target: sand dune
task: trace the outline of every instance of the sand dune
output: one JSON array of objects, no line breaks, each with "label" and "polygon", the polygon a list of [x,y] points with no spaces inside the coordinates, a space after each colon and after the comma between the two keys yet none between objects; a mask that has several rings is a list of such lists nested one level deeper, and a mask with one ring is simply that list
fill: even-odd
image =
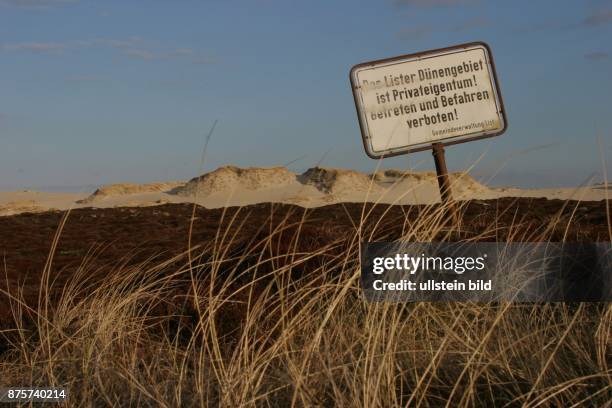
[{"label": "sand dune", "polygon": [[379,192],[381,187],[375,179],[370,175],[351,170],[330,168],[325,168],[315,167],[308,170],[297,177],[298,181],[304,184],[314,186],[318,190],[326,194],[339,194],[347,192]]},{"label": "sand dune", "polygon": [[119,196],[123,196],[153,193],[167,193],[176,188],[184,185],[184,182],[163,182],[161,183],[135,184],[129,183],[112,184],[101,187],[88,197],[77,201],[78,204],[89,204],[102,201],[111,198],[115,198]]},{"label": "sand dune", "polygon": [[[369,174],[347,169],[314,167],[299,175],[283,167],[263,168],[242,168],[234,166],[225,166],[185,182],[178,181],[143,184],[112,184],[101,187],[92,194],[48,193],[30,191],[10,192],[0,192],[0,215],[11,215],[26,212],[39,212],[53,209],[64,210],[71,208],[93,207],[146,206],[168,203],[189,203],[194,202],[209,208],[245,205],[263,202],[275,202],[296,204],[306,207],[314,207],[341,202],[373,202],[395,204],[431,204],[440,200],[435,172],[414,172],[391,169]],[[542,197],[552,199],[596,201],[612,196],[612,192],[601,185],[587,187],[556,189],[528,189],[488,187],[467,174],[454,173],[450,175],[454,198],[459,200],[474,199],[489,199],[503,197]]]},{"label": "sand dune", "polygon": [[5,203],[0,205],[0,216],[7,215],[12,215],[24,212],[31,212],[29,213],[45,211],[45,208],[37,205],[36,201],[32,200],[19,200]]},{"label": "sand dune", "polygon": [[206,196],[216,193],[234,191],[238,189],[255,190],[283,187],[295,181],[296,175],[284,167],[264,168],[241,168],[234,166],[224,166],[191,180],[182,187],[175,188],[174,193],[180,196],[189,197],[196,195],[199,196]]}]

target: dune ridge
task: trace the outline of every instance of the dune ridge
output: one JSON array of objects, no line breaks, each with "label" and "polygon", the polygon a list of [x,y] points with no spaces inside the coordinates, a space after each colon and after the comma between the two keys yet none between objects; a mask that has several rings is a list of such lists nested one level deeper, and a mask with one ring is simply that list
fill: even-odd
[{"label": "dune ridge", "polygon": [[282,186],[295,181],[296,175],[284,167],[258,168],[242,168],[235,166],[227,165],[189,180],[184,186],[177,188],[172,192],[180,196],[207,195],[220,192],[242,188],[249,190],[254,190],[270,188]]},{"label": "dune ridge", "polygon": [[0,204],[0,216],[12,215],[26,212],[31,213],[37,212],[41,212],[46,210],[45,208],[38,205],[36,201],[32,200],[20,200],[18,201],[12,201],[4,204]]},{"label": "dune ridge", "polygon": [[[233,166],[224,166],[194,178],[185,184],[174,189],[174,193],[181,196],[191,196],[195,194],[207,195],[238,188],[243,188],[249,190],[279,188],[296,182],[305,186],[312,186],[324,194],[335,194],[348,191],[355,192],[374,192],[400,182],[404,182],[416,184],[423,183],[432,183],[437,186],[436,172],[417,172],[392,169],[383,170],[370,174],[348,169],[317,167],[310,168],[300,174],[291,172],[286,167],[256,168],[252,167],[244,168]],[[486,187],[467,174],[459,173],[450,174],[451,182],[467,189],[486,189]]]},{"label": "dune ridge", "polygon": [[171,190],[183,185],[183,182],[158,182],[156,183],[139,184],[129,183],[122,183],[105,185],[97,189],[94,193],[83,199],[75,201],[79,204],[88,204],[108,198],[127,195],[162,192],[163,193],[170,192]]},{"label": "dune ridge", "polygon": [[[421,172],[393,169],[383,169],[371,173],[339,168],[313,167],[301,173],[291,171],[284,167],[240,167],[228,165],[203,174],[188,181],[163,182],[142,184],[126,183],[103,185],[90,195],[65,193],[47,193],[31,191],[0,192],[0,215],[11,215],[26,212],[40,212],[52,209],[65,210],[71,208],[93,207],[97,208],[150,206],[168,203],[195,203],[208,208],[246,205],[267,202],[289,203],[311,208],[340,202],[372,202],[390,204],[430,204],[439,202],[440,198],[436,173],[431,171]],[[595,201],[607,199],[610,191],[598,185],[574,188],[542,189],[497,188],[488,186],[465,173],[450,173],[453,197],[458,200],[481,199],[491,199],[503,197],[539,197],[551,199]]]}]

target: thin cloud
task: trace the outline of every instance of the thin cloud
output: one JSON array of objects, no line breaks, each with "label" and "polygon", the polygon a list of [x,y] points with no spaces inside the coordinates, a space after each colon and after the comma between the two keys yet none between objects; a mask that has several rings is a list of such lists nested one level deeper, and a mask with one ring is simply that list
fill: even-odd
[{"label": "thin cloud", "polygon": [[599,61],[608,59],[610,56],[610,54],[606,52],[597,51],[595,52],[588,53],[584,55],[584,58],[589,61]]},{"label": "thin cloud", "polygon": [[24,51],[38,53],[61,53],[67,48],[65,44],[57,43],[24,42],[26,43],[4,44],[2,47],[3,50],[10,51]]},{"label": "thin cloud", "polygon": [[153,53],[147,50],[141,49],[127,49],[123,51],[124,55],[128,56],[128,57],[146,60],[152,60],[158,58]]},{"label": "thin cloud", "polygon": [[427,36],[431,34],[434,30],[429,26],[414,26],[400,30],[397,34],[398,39],[405,40],[415,39],[419,39]]},{"label": "thin cloud", "polygon": [[190,48],[177,48],[170,51],[164,52],[155,52],[150,50],[137,48],[127,48],[122,52],[129,57],[147,60],[161,60],[178,58],[185,57],[192,57],[196,55],[195,51]]},{"label": "thin cloud", "polygon": [[50,7],[62,6],[70,4],[76,3],[80,0],[0,0],[0,5],[7,6],[26,8],[39,9],[52,8]]},{"label": "thin cloud", "polygon": [[0,48],[6,51],[25,51],[41,53],[59,53],[71,49],[102,47],[108,47],[116,49],[125,49],[137,46],[140,40],[137,38],[130,38],[126,40],[103,39],[83,40],[79,40],[65,43],[45,42],[28,42],[3,44]]},{"label": "thin cloud", "polygon": [[476,17],[450,28],[448,31],[453,32],[461,32],[468,31],[474,29],[483,28],[488,26],[492,23],[487,18],[483,17]]},{"label": "thin cloud", "polygon": [[25,43],[0,44],[0,50],[16,52],[53,53],[57,54],[67,51],[73,51],[93,49],[110,49],[118,51],[123,55],[130,58],[150,61],[155,60],[190,59],[193,63],[200,64],[209,64],[215,62],[209,56],[202,55],[192,48],[184,47],[179,47],[168,49],[152,46],[138,37],[132,37],[125,39],[105,39],[103,38],[71,41],[63,43],[23,42]]},{"label": "thin cloud", "polygon": [[395,3],[401,6],[430,7],[460,6],[465,6],[472,5],[478,2],[480,0],[396,0]]},{"label": "thin cloud", "polygon": [[125,39],[99,39],[83,40],[75,41],[74,44],[75,46],[88,48],[93,47],[109,47],[117,49],[124,49],[132,47],[137,47],[142,43],[142,39],[138,37],[132,37]]},{"label": "thin cloud", "polygon": [[452,26],[446,29],[436,30],[436,27],[432,25],[422,25],[406,28],[397,32],[397,37],[402,40],[415,39],[419,39],[430,35],[436,32],[440,32],[457,33],[485,27],[490,25],[490,21],[483,17],[477,17],[454,26]]},{"label": "thin cloud", "polygon": [[218,63],[218,59],[211,57],[199,56],[201,57],[197,57],[192,60],[192,63],[196,65],[205,65],[214,64]]},{"label": "thin cloud", "polygon": [[590,26],[590,27],[603,25],[612,23],[612,10],[608,9],[603,9],[595,12],[586,17],[583,21],[583,26]]},{"label": "thin cloud", "polygon": [[572,23],[568,23],[550,20],[546,21],[542,21],[536,24],[526,26],[518,27],[516,31],[523,33],[528,32],[533,32],[547,30],[557,30],[566,31],[577,30],[586,28],[590,28],[612,24],[612,9],[600,9],[593,12],[585,17],[580,21],[576,20]]},{"label": "thin cloud", "polygon": [[186,56],[193,56],[195,53],[193,49],[189,48],[178,48],[168,53],[168,56],[172,57],[177,56],[175,57]]},{"label": "thin cloud", "polygon": [[157,82],[159,85],[170,88],[193,88],[194,86],[193,82],[185,80],[180,79],[177,79],[173,80],[165,80]]},{"label": "thin cloud", "polygon": [[163,51],[154,49],[147,44],[144,40],[139,37],[131,37],[127,39],[97,39],[76,41],[75,46],[86,48],[107,47],[121,51],[127,57],[146,60],[157,60],[184,57],[192,57],[197,54],[193,49],[184,47],[178,47],[168,51]]},{"label": "thin cloud", "polygon": [[81,76],[76,76],[68,77],[66,80],[69,82],[85,83],[90,82],[99,82],[104,81],[104,78],[99,76],[91,75],[79,75]]}]

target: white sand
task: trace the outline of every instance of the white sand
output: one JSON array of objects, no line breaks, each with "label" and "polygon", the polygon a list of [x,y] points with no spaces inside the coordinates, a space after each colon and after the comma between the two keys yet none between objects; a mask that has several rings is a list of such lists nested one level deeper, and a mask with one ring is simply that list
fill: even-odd
[{"label": "white sand", "polygon": [[[93,207],[101,208],[131,206],[147,206],[168,203],[197,203],[208,208],[217,208],[227,206],[239,206],[264,202],[274,202],[295,204],[306,207],[313,207],[342,202],[372,202],[396,204],[430,204],[440,201],[435,172],[407,172],[396,170],[387,170],[371,175],[350,170],[315,168],[300,174],[293,173],[284,168],[240,168],[232,166],[226,166],[186,182],[169,182],[145,184],[115,184],[102,187],[92,194],[56,193],[47,193],[32,191],[0,192],[0,215],[11,215],[26,212],[36,212],[74,208]],[[548,189],[491,188],[480,183],[468,175],[452,174],[451,179],[454,197],[461,200],[472,199],[492,199],[502,197],[538,197],[567,200],[597,201],[612,197],[612,191],[601,185],[589,187]]]}]

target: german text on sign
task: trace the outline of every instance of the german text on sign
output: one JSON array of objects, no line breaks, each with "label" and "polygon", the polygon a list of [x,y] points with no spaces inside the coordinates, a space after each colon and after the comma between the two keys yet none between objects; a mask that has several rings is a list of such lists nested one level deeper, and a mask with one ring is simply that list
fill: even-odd
[{"label": "german text on sign", "polygon": [[507,125],[490,51],[484,43],[473,43],[433,51],[360,64],[351,69],[351,81],[366,152],[372,157],[387,156],[425,149],[438,142],[450,144],[482,137],[492,136],[502,133]]}]

